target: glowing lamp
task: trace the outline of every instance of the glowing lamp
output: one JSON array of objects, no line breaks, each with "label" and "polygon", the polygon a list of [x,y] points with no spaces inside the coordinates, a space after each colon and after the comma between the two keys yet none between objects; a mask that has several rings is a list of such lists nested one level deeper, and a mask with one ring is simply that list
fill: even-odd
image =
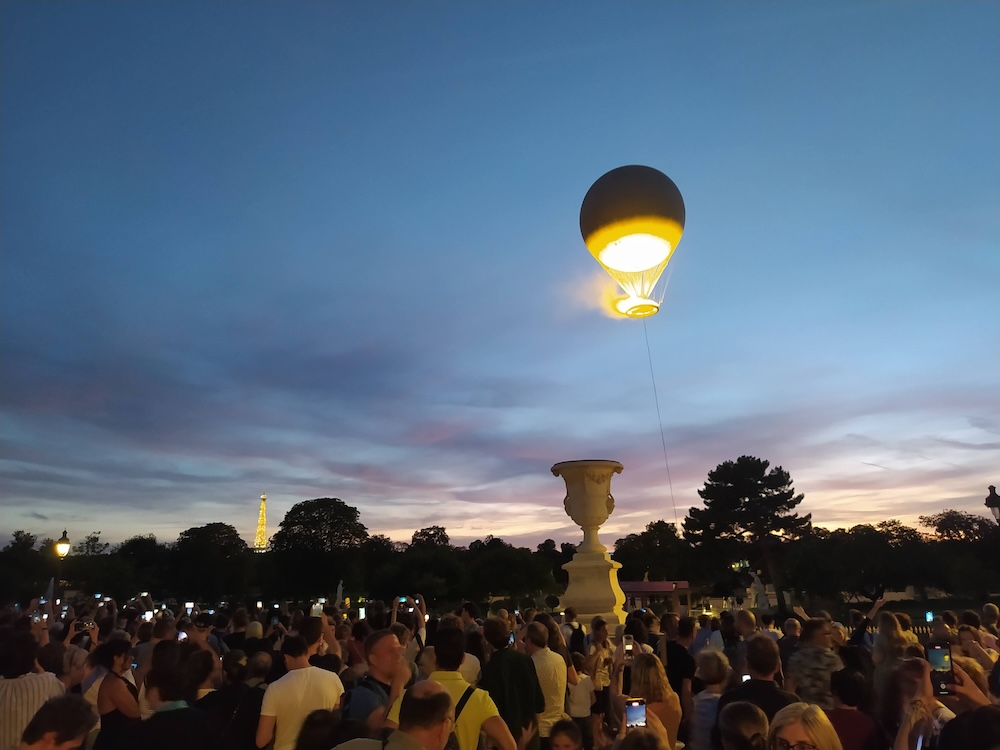
[{"label": "glowing lamp", "polygon": [[71,546],[70,540],[68,538],[66,529],[64,531],[62,537],[56,542],[55,547],[56,552],[60,559],[64,558],[69,553]]},{"label": "glowing lamp", "polygon": [[648,317],[658,312],[664,291],[654,289],[681,238],[685,221],[685,207],[680,191],[672,180],[660,171],[646,166],[632,165],[617,168],[606,173],[593,184],[585,196],[580,213],[581,234],[591,254],[625,293],[615,303],[616,310],[627,317]]}]

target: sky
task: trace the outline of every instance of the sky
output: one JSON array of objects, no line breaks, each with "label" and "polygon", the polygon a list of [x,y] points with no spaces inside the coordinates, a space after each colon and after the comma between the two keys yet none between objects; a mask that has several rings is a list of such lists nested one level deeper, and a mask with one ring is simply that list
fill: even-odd
[{"label": "sky", "polygon": [[[185,528],[222,520],[252,543],[261,491],[268,494],[269,533],[296,501],[334,496],[358,508],[369,531],[407,542],[415,529],[442,524],[457,544],[492,534],[521,545],[579,540],[582,534],[563,511],[564,485],[548,469],[561,460],[609,457],[626,467],[612,482],[617,508],[601,531],[605,544],[658,520],[682,520],[714,466],[748,453],[786,468],[815,524],[831,527],[917,517],[949,508],[983,514],[987,486],[1000,478],[1000,4],[987,2],[665,3],[8,2],[0,4],[0,545],[17,529],[78,540],[95,529],[109,542],[148,532],[170,542]],[[625,163],[654,166],[677,182],[687,206],[686,232],[669,266],[662,311],[645,322],[609,318],[598,303],[606,277],[579,237],[579,203],[598,176]]]}]

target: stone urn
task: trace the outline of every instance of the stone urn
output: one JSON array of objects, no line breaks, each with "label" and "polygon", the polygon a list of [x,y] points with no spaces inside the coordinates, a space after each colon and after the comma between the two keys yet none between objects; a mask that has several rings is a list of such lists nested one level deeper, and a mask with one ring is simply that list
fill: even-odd
[{"label": "stone urn", "polygon": [[563,607],[572,606],[576,609],[581,624],[588,627],[591,619],[598,615],[604,618],[612,628],[623,621],[625,597],[618,580],[618,571],[622,566],[611,559],[606,547],[599,540],[598,531],[614,510],[615,505],[610,486],[613,475],[623,471],[622,463],[612,460],[577,460],[558,463],[551,467],[552,474],[563,478],[566,486],[564,509],[574,522],[582,528],[584,537],[572,560],[563,566],[569,576],[568,587],[561,601]]}]

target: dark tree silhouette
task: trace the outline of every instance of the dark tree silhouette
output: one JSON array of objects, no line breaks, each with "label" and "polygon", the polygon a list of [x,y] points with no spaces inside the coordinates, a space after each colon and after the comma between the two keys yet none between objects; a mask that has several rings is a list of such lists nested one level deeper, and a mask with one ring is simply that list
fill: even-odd
[{"label": "dark tree silhouette", "polygon": [[361,523],[358,509],[348,505],[338,498],[319,498],[297,503],[287,512],[271,542],[271,548],[276,551],[307,550],[326,552],[343,551],[358,547],[368,539],[368,529]]},{"label": "dark tree silhouette", "polygon": [[435,525],[415,531],[411,540],[411,545],[414,546],[423,544],[440,547],[450,547],[450,539],[444,527]]},{"label": "dark tree silhouette", "polygon": [[740,560],[740,555],[754,555],[761,563],[777,594],[779,610],[785,611],[786,607],[782,590],[782,580],[776,558],[777,547],[781,541],[797,538],[811,530],[811,514],[800,516],[793,512],[803,499],[803,495],[795,493],[789,473],[779,466],[769,469],[769,462],[752,456],[741,456],[735,461],[726,461],[710,471],[704,488],[698,491],[706,506],[702,509],[692,507],[683,523],[685,537],[696,549],[728,555],[728,561]]}]

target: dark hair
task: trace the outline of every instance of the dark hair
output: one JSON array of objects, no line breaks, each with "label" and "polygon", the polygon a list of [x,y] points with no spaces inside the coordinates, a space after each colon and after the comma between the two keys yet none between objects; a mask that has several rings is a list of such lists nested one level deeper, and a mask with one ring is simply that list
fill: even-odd
[{"label": "dark hair", "polygon": [[712,618],[707,614],[703,613],[698,616],[699,627],[703,628],[708,626],[710,623]]},{"label": "dark hair", "polygon": [[351,635],[354,640],[365,641],[366,649],[367,652],[367,638],[374,632],[366,620],[362,619],[355,622],[351,627]]},{"label": "dark hair", "polygon": [[912,620],[908,614],[900,612],[896,612],[895,614],[902,630],[906,631],[912,629]]},{"label": "dark hair", "polygon": [[568,650],[564,642],[559,626],[554,619],[549,613],[538,613],[532,622],[541,623],[546,629],[547,633],[547,645],[550,650],[561,655],[568,660]]},{"label": "dark hair", "polygon": [[951,610],[944,610],[940,615],[944,623],[950,628],[954,629],[958,623],[958,618],[955,612]]},{"label": "dark hair", "polygon": [[486,641],[483,633],[479,630],[470,630],[465,636],[465,649],[466,653],[473,655],[483,664],[487,663],[486,646]]},{"label": "dark hair", "polygon": [[284,656],[289,656],[293,658],[297,658],[305,656],[308,650],[306,640],[300,635],[285,637],[281,647],[281,654]]},{"label": "dark hair", "polygon": [[445,691],[435,692],[427,695],[411,688],[404,693],[401,701],[398,719],[398,728],[403,731],[414,728],[430,729],[444,722],[447,717],[452,705],[451,695]]},{"label": "dark hair", "polygon": [[766,750],[767,746],[768,720],[766,715],[757,705],[744,701],[735,701],[723,707],[719,714],[718,721],[720,736],[725,743],[740,750]]},{"label": "dark hair", "polygon": [[333,737],[340,722],[339,714],[327,709],[317,709],[308,714],[302,724],[293,750],[330,750],[334,743]]},{"label": "dark hair", "polygon": [[978,630],[981,626],[981,619],[979,614],[973,610],[967,609],[962,612],[960,618],[960,624],[969,625]]},{"label": "dark hair", "polygon": [[804,622],[802,628],[800,638],[804,643],[808,643],[812,642],[818,633],[829,626],[829,622],[823,618],[814,617]]},{"label": "dark hair", "polygon": [[564,735],[578,748],[582,746],[582,734],[579,726],[572,719],[563,719],[554,723],[550,729],[549,739],[553,738],[559,735]]},{"label": "dark hair", "polygon": [[850,707],[858,707],[864,698],[865,692],[865,682],[863,676],[852,670],[842,669],[832,673],[830,679],[832,694],[843,704]]},{"label": "dark hair", "polygon": [[678,622],[677,634],[678,638],[685,639],[694,635],[696,626],[696,622],[694,618],[690,617],[683,617]]},{"label": "dark hair", "polygon": [[539,648],[545,648],[548,643],[548,631],[544,624],[532,621],[527,627],[525,639],[533,645]]},{"label": "dark hair", "polygon": [[941,730],[937,747],[941,750],[995,750],[1000,744],[1000,706],[986,705],[960,714],[954,719],[947,722]]},{"label": "dark hair", "polygon": [[101,666],[109,670],[113,668],[114,661],[117,657],[129,654],[131,650],[131,645],[128,641],[118,638],[114,638],[98,645],[92,654],[92,663],[96,666]]},{"label": "dark hair", "polygon": [[645,644],[648,640],[648,630],[640,618],[632,618],[625,626],[623,634],[633,636],[636,642]]},{"label": "dark hair", "polygon": [[4,665],[2,676],[9,679],[33,672],[35,662],[38,655],[39,645],[33,634],[29,632],[18,632],[6,642],[1,650],[5,652],[1,661]]},{"label": "dark hair", "polygon": [[577,615],[576,609],[573,606],[565,608],[563,613],[564,619],[567,623],[572,621],[576,619]]},{"label": "dark hair", "polygon": [[505,620],[497,617],[490,617],[484,622],[483,629],[483,635],[488,643],[496,650],[500,650],[507,647],[509,643],[510,630],[509,625]]},{"label": "dark hair", "polygon": [[21,743],[30,744],[39,742],[47,732],[55,732],[55,744],[62,744],[85,737],[96,724],[97,718],[90,706],[80,695],[68,694],[47,701],[37,710],[21,734]]},{"label": "dark hair", "polygon": [[37,654],[37,661],[44,671],[54,674],[57,677],[61,677],[65,672],[65,660],[66,648],[65,644],[59,641],[50,641],[49,643],[40,647]]},{"label": "dark hair", "polygon": [[365,639],[364,644],[364,648],[366,659],[380,642],[387,637],[392,637],[398,644],[398,639],[394,633],[388,629],[383,629],[370,633]]},{"label": "dark hair", "polygon": [[142,621],[139,625],[136,631],[136,638],[139,643],[144,643],[149,641],[152,636],[153,626],[152,622]]},{"label": "dark hair", "polygon": [[300,626],[297,634],[304,638],[308,646],[314,645],[321,639],[323,631],[323,622],[322,618],[315,616],[311,616],[304,619]]},{"label": "dark hair", "polygon": [[202,686],[208,678],[212,675],[215,668],[215,661],[216,657],[214,653],[204,649],[199,648],[197,652],[190,655],[185,664],[185,678],[196,690]]},{"label": "dark hair", "polygon": [[167,637],[175,626],[175,621],[171,618],[165,617],[158,620],[153,624],[152,637],[161,640]]},{"label": "dark hair", "polygon": [[468,613],[469,617],[473,619],[477,619],[479,617],[479,613],[478,609],[474,603],[470,602],[466,602],[461,605],[458,611],[459,615],[463,612]]},{"label": "dark hair", "polygon": [[444,671],[457,671],[460,667],[465,654],[465,639],[463,631],[457,628],[444,627],[439,629],[433,642],[435,658],[438,668]]},{"label": "dark hair", "polygon": [[776,641],[766,634],[757,634],[747,639],[745,662],[748,668],[759,674],[770,675],[777,671],[780,664],[780,651]]},{"label": "dark hair", "polygon": [[163,702],[171,702],[181,700],[194,701],[203,678],[194,683],[195,674],[205,667],[189,669],[188,662],[200,654],[206,654],[210,659],[215,658],[194,643],[181,643],[173,641],[161,641],[154,647],[151,666],[146,678],[147,689],[156,687]]},{"label": "dark hair", "polygon": [[243,682],[247,677],[247,665],[248,661],[245,652],[239,649],[235,649],[226,653],[222,659],[222,670],[224,678],[228,683],[233,684]]},{"label": "dark hair", "polygon": [[775,621],[774,614],[762,614],[760,618],[762,624],[765,628],[769,628]]},{"label": "dark hair", "polygon": [[583,675],[586,667],[586,657],[584,654],[577,652],[573,652],[571,655],[573,666],[579,675]]},{"label": "dark hair", "polygon": [[240,607],[234,612],[231,620],[234,628],[246,628],[249,622],[249,617],[246,608]]}]

